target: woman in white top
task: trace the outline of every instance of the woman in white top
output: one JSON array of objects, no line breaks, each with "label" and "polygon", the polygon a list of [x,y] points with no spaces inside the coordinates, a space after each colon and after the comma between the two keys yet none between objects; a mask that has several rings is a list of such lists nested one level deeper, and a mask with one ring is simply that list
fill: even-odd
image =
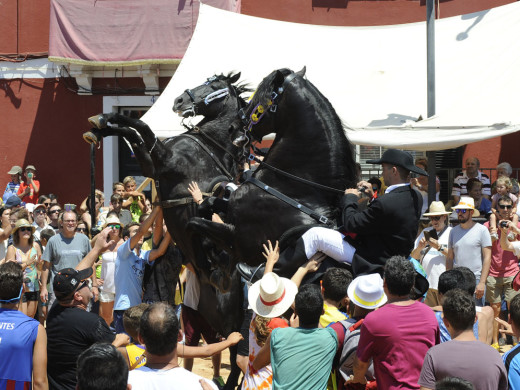
[{"label": "woman in white top", "polygon": [[99,313],[109,326],[112,323],[113,317],[113,310],[115,294],[115,285],[114,280],[115,266],[115,262],[117,255],[117,249],[123,244],[122,233],[123,226],[118,218],[115,214],[109,213],[103,228],[112,227],[108,238],[114,242],[101,256],[102,260],[101,277],[100,281],[101,289],[99,298],[100,300],[100,307]]},{"label": "woman in white top", "polygon": [[[431,307],[440,305],[438,294],[438,283],[439,277],[446,269],[446,256],[448,253],[447,245],[451,228],[449,225],[448,216],[451,213],[446,211],[443,203],[434,201],[430,204],[429,212],[424,214],[425,217],[429,217],[432,226],[423,230],[416,240],[415,247],[410,256],[421,262],[423,268],[426,273],[429,284],[429,289],[424,303]],[[432,235],[436,238],[431,238]]]}]

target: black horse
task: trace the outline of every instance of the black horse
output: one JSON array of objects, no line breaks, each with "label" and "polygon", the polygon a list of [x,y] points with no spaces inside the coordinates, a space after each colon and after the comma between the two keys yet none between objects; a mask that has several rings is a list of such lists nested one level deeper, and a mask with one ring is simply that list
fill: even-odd
[{"label": "black horse", "polygon": [[322,224],[330,227],[335,218],[339,216],[339,201],[345,188],[353,187],[356,182],[355,162],[351,145],[347,139],[341,121],[330,103],[313,84],[304,78],[305,69],[296,73],[284,68],[273,72],[262,81],[248,106],[233,124],[232,131],[236,138],[234,142],[244,146],[244,152],[248,151],[251,138],[258,140],[270,133],[277,133],[274,142],[263,162],[253,175],[252,180],[247,181],[236,190],[229,202],[226,224],[217,224],[196,217],[189,223],[189,227],[208,237],[231,254],[234,260],[254,265],[263,263],[261,245],[268,240],[278,240],[287,230],[294,230],[303,225]]},{"label": "black horse", "polygon": [[[222,181],[233,181],[239,172],[240,149],[232,144],[228,130],[238,111],[246,105],[240,94],[249,91],[244,85],[235,85],[241,73],[210,77],[204,84],[187,91],[175,99],[173,110],[185,118],[194,115],[205,116],[200,123],[189,128],[187,132],[160,142],[144,122],[115,113],[98,115],[88,120],[96,127],[83,135],[87,142],[96,142],[105,136],[121,136],[129,141],[140,164],[144,175],[155,179],[159,197],[168,230],[187,260],[193,263],[201,280],[199,310],[212,326],[225,337],[240,328],[242,312],[235,309],[242,306],[243,297],[239,275],[235,272],[231,276],[229,293],[221,293],[208,284],[210,274],[218,264],[211,264],[208,260],[199,236],[186,229],[187,222],[197,214],[197,207],[187,189],[192,180],[198,182],[200,188],[209,195],[212,189]],[[226,387],[230,388],[238,382],[239,370],[234,363]],[[236,355],[236,347],[231,350],[232,363]],[[123,127],[116,127],[109,124],[116,124]]]}]

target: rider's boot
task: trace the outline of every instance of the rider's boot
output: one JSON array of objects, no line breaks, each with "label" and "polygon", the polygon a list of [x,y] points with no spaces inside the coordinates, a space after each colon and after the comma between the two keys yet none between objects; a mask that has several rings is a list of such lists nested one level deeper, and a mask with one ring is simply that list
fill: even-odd
[{"label": "rider's boot", "polygon": [[[291,278],[300,266],[306,263],[308,259],[306,255],[304,242],[301,236],[296,242],[295,246],[286,248],[283,252],[281,252],[278,261],[275,263],[273,271],[277,274],[284,277]],[[244,279],[253,283],[256,281],[261,279],[265,270],[265,264],[261,264],[260,266],[250,266],[244,263],[238,263],[236,267],[238,271]]]}]

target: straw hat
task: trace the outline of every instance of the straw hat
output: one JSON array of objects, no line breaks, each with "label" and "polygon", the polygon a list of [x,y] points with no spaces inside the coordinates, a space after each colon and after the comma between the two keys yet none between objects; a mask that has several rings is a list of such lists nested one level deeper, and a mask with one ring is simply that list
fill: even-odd
[{"label": "straw hat", "polygon": [[117,224],[121,225],[121,228],[125,227],[124,226],[116,215],[110,215],[107,219],[106,217],[106,221],[102,227],[103,229],[107,227],[108,225]]},{"label": "straw hat", "polygon": [[472,197],[466,196],[462,196],[460,199],[459,203],[454,207],[452,207],[453,210],[464,209],[474,210],[473,217],[477,217],[480,216],[479,210],[475,208],[474,200]]},{"label": "straw hat", "polygon": [[258,315],[268,318],[272,318],[277,317],[286,312],[293,302],[298,289],[294,282],[286,278],[280,277],[273,272],[269,272],[262,277],[262,279],[253,284],[250,288],[248,294],[249,303],[253,311]]},{"label": "straw hat", "polygon": [[25,219],[20,219],[16,222],[15,226],[12,231],[12,235],[13,235],[17,232],[19,228],[24,227],[30,227],[32,230],[32,234],[34,234],[35,230],[35,226],[31,225],[30,222]]},{"label": "straw hat", "polygon": [[349,286],[347,292],[348,296],[353,303],[358,306],[369,310],[378,308],[388,301],[383,289],[383,280],[379,274],[371,274],[369,275],[363,275],[354,279]]},{"label": "straw hat", "polygon": [[429,208],[429,212],[428,213],[424,213],[423,216],[427,216],[425,217],[431,216],[448,215],[452,213],[448,211],[447,212],[442,201],[433,201],[430,206]]}]

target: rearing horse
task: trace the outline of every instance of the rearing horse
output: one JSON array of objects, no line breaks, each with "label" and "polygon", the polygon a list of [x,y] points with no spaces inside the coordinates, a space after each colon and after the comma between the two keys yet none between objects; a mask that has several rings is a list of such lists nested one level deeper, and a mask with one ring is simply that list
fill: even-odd
[{"label": "rearing horse", "polygon": [[287,69],[275,70],[262,81],[248,106],[233,124],[234,143],[242,145],[247,152],[251,138],[258,140],[270,133],[277,133],[274,142],[263,162],[253,175],[253,181],[247,181],[234,192],[229,202],[226,225],[216,224],[196,217],[189,222],[189,227],[210,238],[230,253],[236,261],[256,265],[263,262],[261,245],[267,240],[277,240],[289,229],[300,226],[333,221],[339,214],[339,201],[345,188],[353,187],[356,183],[355,164],[351,145],[347,139],[340,119],[330,103],[313,84],[303,77],[305,70],[295,73]]},{"label": "rearing horse", "polygon": [[[241,75],[235,74],[213,76],[200,86],[186,91],[175,99],[173,110],[185,118],[194,115],[204,116],[201,122],[181,135],[167,139],[163,142],[157,139],[146,123],[114,113],[97,115],[88,120],[96,127],[83,135],[87,142],[98,142],[103,136],[123,136],[130,142],[142,169],[144,175],[155,179],[167,228],[186,258],[194,264],[201,277],[199,311],[216,330],[225,336],[238,329],[242,319],[240,310],[235,310],[242,307],[242,293],[240,279],[236,272],[231,278],[230,293],[222,294],[212,288],[207,282],[212,265],[208,262],[199,237],[186,229],[189,219],[197,214],[197,207],[187,189],[192,180],[197,181],[202,191],[211,191],[215,184],[221,181],[231,181],[238,174],[239,168],[236,163],[241,156],[240,149],[231,143],[228,130],[238,111],[247,104],[239,95],[250,90],[243,85],[235,85]],[[236,364],[232,366],[226,389],[230,389],[238,380],[239,370]],[[236,357],[236,347],[231,347],[231,361]],[[123,127],[114,127],[109,124],[116,124]]]}]

